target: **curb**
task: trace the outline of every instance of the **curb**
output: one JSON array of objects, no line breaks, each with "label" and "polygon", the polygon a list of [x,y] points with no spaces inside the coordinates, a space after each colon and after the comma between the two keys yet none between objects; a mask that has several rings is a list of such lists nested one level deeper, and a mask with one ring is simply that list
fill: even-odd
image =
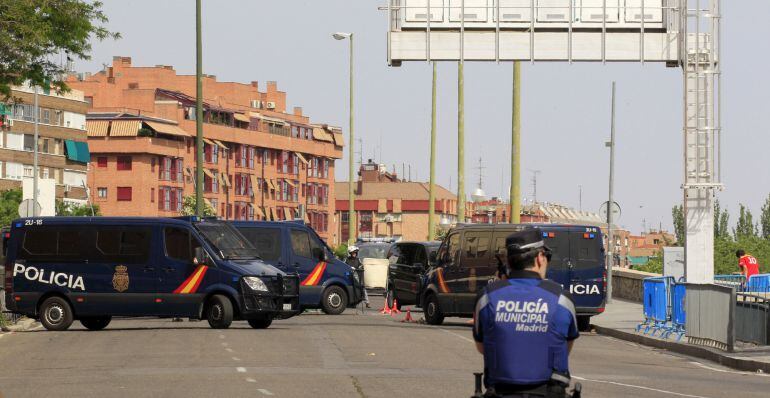
[{"label": "curb", "polygon": [[28,318],[23,318],[16,323],[8,326],[3,329],[3,331],[10,332],[23,332],[35,328],[40,325],[36,320]]},{"label": "curb", "polygon": [[638,334],[591,324],[591,326],[600,334],[632,342],[689,356],[703,359],[711,361],[727,367],[742,371],[770,373],[770,363],[757,361],[743,358],[737,358],[717,350],[705,347],[662,340]]}]

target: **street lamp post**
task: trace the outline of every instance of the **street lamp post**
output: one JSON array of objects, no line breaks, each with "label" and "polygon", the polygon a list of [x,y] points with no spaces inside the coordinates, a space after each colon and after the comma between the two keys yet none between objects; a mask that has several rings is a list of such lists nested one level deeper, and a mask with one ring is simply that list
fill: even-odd
[{"label": "street lamp post", "polygon": [[339,40],[349,39],[349,141],[349,174],[348,189],[349,193],[348,244],[352,244],[355,240],[355,234],[356,218],[354,202],[354,111],[354,103],[353,44],[353,33],[336,32],[332,35],[334,39]]},{"label": "street lamp post", "polygon": [[196,203],[195,214],[198,216],[204,216],[203,197],[203,183],[204,179],[203,166],[203,121],[202,98],[203,94],[202,83],[202,45],[201,0],[197,0],[196,3],[196,118],[196,160],[195,193]]}]

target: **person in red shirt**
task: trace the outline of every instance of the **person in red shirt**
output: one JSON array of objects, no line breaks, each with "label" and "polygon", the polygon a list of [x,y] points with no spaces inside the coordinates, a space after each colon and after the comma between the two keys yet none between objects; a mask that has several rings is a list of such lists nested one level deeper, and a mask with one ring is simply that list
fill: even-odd
[{"label": "person in red shirt", "polygon": [[750,255],[746,254],[744,250],[741,249],[736,251],[736,255],[739,259],[739,267],[741,270],[741,274],[745,277],[747,282],[752,275],[759,274],[759,266],[758,262],[756,258]]}]

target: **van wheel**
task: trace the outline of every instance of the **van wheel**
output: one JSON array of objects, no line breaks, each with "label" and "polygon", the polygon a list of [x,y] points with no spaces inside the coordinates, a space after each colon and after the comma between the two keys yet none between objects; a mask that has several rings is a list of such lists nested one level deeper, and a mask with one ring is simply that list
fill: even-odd
[{"label": "van wheel", "polygon": [[111,316],[100,316],[98,317],[93,317],[81,318],[80,321],[81,324],[88,329],[93,331],[105,329],[111,321]]},{"label": "van wheel", "polygon": [[339,286],[331,286],[326,289],[322,295],[322,309],[326,314],[337,315],[343,313],[347,306],[348,302],[347,292]]},{"label": "van wheel", "polygon": [[271,324],[273,319],[269,318],[258,318],[256,319],[249,319],[248,322],[251,327],[255,329],[264,329],[268,328]]},{"label": "van wheel", "polygon": [[577,320],[578,325],[577,326],[579,331],[582,332],[589,332],[590,330],[590,316],[579,316],[578,315]]},{"label": "van wheel", "polygon": [[444,317],[443,313],[440,308],[437,298],[435,294],[431,294],[427,296],[426,301],[424,308],[424,315],[427,323],[431,325],[440,325],[443,323]]},{"label": "van wheel", "polygon": [[399,304],[396,296],[395,291],[391,288],[390,287],[387,293],[387,304],[388,308],[393,309],[394,307],[394,302],[398,303],[398,307],[396,308],[400,311],[402,306],[400,302]]},{"label": "van wheel", "polygon": [[54,296],[47,299],[40,305],[40,322],[47,330],[56,331],[63,331],[68,329],[74,321],[74,316],[70,304],[64,299],[62,297]]},{"label": "van wheel", "polygon": [[216,329],[227,329],[231,325],[233,318],[233,309],[232,304],[228,298],[223,295],[218,294],[213,296],[209,299],[207,307],[206,317],[211,328]]}]

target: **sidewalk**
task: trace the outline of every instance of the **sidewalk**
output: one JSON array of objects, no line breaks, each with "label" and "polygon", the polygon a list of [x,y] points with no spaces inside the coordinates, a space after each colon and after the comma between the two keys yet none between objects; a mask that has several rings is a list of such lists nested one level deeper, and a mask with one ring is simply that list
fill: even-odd
[{"label": "sidewalk", "polygon": [[687,343],[687,337],[683,337],[679,343],[674,338],[666,339],[648,336],[636,331],[636,327],[643,319],[642,304],[619,299],[614,299],[611,304],[607,304],[604,314],[591,317],[591,323],[597,333],[633,342],[690,356],[709,360],[734,369],[745,371],[770,373],[770,347],[761,347],[735,348],[735,352],[730,353],[716,349]]}]

